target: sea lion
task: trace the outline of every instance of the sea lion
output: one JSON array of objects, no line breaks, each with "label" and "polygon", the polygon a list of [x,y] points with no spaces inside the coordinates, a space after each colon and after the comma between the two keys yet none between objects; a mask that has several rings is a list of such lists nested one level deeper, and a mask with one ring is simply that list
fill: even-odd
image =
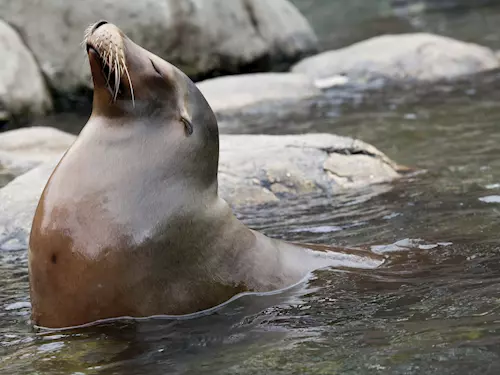
[{"label": "sea lion", "polygon": [[86,34],[85,40],[94,86],[93,111],[84,129],[53,172],[41,196],[33,222],[29,246],[29,266],[32,319],[36,326],[55,328],[76,326],[108,318],[188,314],[216,306],[243,292],[261,292],[277,290],[297,283],[312,270],[333,265],[372,265],[381,261],[351,254],[316,252],[304,247],[272,239],[248,228],[237,219],[226,202],[219,197],[217,180],[219,149],[218,125],[213,111],[193,82],[177,68],[134,43],[115,25],[102,21],[92,26]]}]

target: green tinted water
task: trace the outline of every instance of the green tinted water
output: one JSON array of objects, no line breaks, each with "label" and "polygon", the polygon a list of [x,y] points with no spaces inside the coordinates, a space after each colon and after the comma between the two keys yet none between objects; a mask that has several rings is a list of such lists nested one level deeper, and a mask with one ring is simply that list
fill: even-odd
[{"label": "green tinted water", "polygon": [[330,92],[325,100],[305,103],[287,111],[247,114],[239,119],[252,124],[251,133],[328,132],[358,137],[373,144],[399,162],[426,171],[376,189],[382,194],[372,195],[374,190],[348,191],[335,197],[317,196],[289,200],[263,208],[240,210],[238,214],[247,224],[272,236],[289,240],[368,247],[390,255],[390,263],[378,270],[321,271],[307,284],[273,297],[248,297],[225,307],[217,314],[189,321],[158,320],[139,323],[125,322],[71,332],[35,335],[29,324],[28,285],[25,252],[0,253],[0,374],[7,374],[300,374],[498,374],[500,370],[500,149],[500,74],[494,72],[470,81],[413,90],[366,94]]}]

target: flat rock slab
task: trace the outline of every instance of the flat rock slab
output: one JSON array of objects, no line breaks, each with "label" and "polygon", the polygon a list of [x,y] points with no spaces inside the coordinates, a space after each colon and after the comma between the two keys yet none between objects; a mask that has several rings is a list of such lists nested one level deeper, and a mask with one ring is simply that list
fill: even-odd
[{"label": "flat rock slab", "polygon": [[375,81],[404,83],[411,82],[433,82],[441,80],[456,78],[498,68],[500,64],[494,52],[488,48],[471,43],[467,43],[446,37],[425,33],[406,34],[378,36],[341,49],[322,53],[315,56],[304,59],[292,68],[292,72],[305,74],[315,81],[324,81],[330,77],[340,75],[346,76],[349,83],[358,85],[369,84]]},{"label": "flat rock slab", "polygon": [[321,192],[334,193],[346,188],[357,188],[398,178],[397,165],[374,147],[361,141],[329,134],[309,134],[280,136],[260,135],[221,135],[221,153],[219,169],[219,183],[221,196],[234,206],[265,203],[278,200],[282,197]]},{"label": "flat rock slab", "polygon": [[[336,192],[391,180],[399,177],[396,164],[375,148],[359,140],[327,134],[311,134],[307,135],[274,136],[266,135],[221,135],[221,142],[219,177],[220,195],[235,208],[248,205],[257,205],[277,201],[284,197],[320,192]],[[62,152],[49,161],[18,177],[0,190],[0,250],[14,250],[26,248],[33,215],[41,193],[51,173],[62,156]]]},{"label": "flat rock slab", "polygon": [[244,107],[251,107],[264,104],[266,105],[273,104],[277,102],[289,102],[297,101],[321,95],[321,91],[315,86],[310,78],[303,74],[283,73],[260,73],[256,74],[247,74],[228,76],[202,81],[197,84],[198,87],[216,113],[236,111]]}]

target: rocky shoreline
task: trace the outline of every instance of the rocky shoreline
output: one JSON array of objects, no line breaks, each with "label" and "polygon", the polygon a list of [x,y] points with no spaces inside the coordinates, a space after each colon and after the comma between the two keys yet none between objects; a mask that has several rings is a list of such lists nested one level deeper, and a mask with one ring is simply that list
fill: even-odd
[{"label": "rocky shoreline", "polygon": [[59,100],[88,101],[91,88],[90,73],[80,44],[86,27],[97,19],[106,18],[117,24],[138,43],[176,65],[197,81],[217,113],[232,111],[269,102],[296,101],[320,95],[322,90],[340,86],[373,87],[374,82],[382,88],[386,82],[409,84],[429,83],[468,76],[500,67],[498,56],[490,48],[428,33],[411,33],[377,36],[355,44],[331,51],[321,51],[317,37],[306,19],[290,1],[239,0],[228,3],[221,0],[179,2],[172,0],[164,2],[152,1],[147,5],[126,1],[104,8],[93,0],[84,6],[89,10],[85,12],[73,4],[50,0],[43,2],[4,2],[0,4],[0,46],[3,50],[4,64],[0,78],[0,120],[8,130],[31,123],[53,111]]}]

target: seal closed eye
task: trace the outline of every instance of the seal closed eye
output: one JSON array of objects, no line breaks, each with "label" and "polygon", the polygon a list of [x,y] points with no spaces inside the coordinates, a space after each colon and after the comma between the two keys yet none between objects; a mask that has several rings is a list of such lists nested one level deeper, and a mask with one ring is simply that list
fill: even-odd
[{"label": "seal closed eye", "polygon": [[[217,177],[219,150],[218,126],[214,113],[192,81],[178,69],[134,43],[114,25],[101,20],[86,31],[84,43],[88,55],[94,86],[93,111],[85,127],[52,174],[40,199],[33,222],[29,248],[29,270],[33,320],[36,325],[57,328],[79,325],[107,318],[189,314],[221,304],[237,294],[248,291],[272,291],[297,283],[311,271],[324,266],[361,264],[364,259],[347,254],[318,253],[307,248],[271,239],[248,228],[238,221],[227,204],[217,194]],[[371,264],[379,264],[381,259],[373,259]]]}]

